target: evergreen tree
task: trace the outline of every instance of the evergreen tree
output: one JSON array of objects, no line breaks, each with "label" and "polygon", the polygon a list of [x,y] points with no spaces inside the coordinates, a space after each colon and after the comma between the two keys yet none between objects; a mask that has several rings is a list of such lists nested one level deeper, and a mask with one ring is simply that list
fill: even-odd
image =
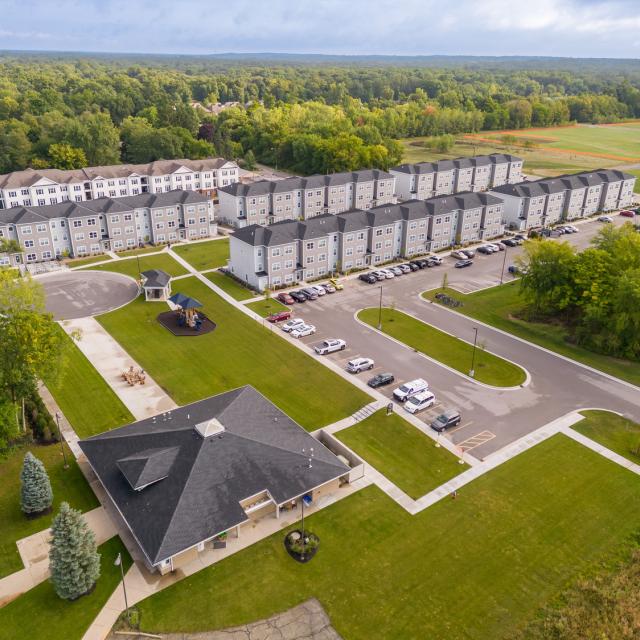
[{"label": "evergreen tree", "polygon": [[70,507],[68,503],[62,502],[59,512],[52,523],[52,537],[49,556],[50,560],[51,581],[58,596],[68,600],[74,600],[91,591],[100,575],[100,555],[97,551],[94,534],[88,527],[81,513]]},{"label": "evergreen tree", "polygon": [[23,512],[28,515],[37,515],[50,509],[53,499],[53,494],[48,475],[42,462],[30,452],[26,452],[20,477],[21,481],[21,507]]}]

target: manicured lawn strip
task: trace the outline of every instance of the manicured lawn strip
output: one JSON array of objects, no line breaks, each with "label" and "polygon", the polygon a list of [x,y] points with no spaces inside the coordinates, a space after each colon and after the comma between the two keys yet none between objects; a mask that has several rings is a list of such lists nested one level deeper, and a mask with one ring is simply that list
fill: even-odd
[{"label": "manicured lawn strip", "polygon": [[573,429],[635,463],[640,465],[640,424],[634,422],[609,411],[595,410],[587,410],[579,412],[586,418],[572,426]]},{"label": "manicured lawn strip", "polygon": [[161,245],[157,246],[147,246],[135,249],[114,252],[120,257],[126,257],[140,255],[144,255],[152,253],[157,253],[162,251],[164,247]]},{"label": "manicured lawn strip", "polygon": [[[398,310],[382,308],[382,331],[409,346],[468,376],[473,356],[473,346],[432,326],[422,322]],[[475,369],[475,379],[486,384],[506,387],[517,386],[525,381],[526,375],[522,368],[480,348],[476,350],[474,369]],[[377,327],[379,312],[378,308],[368,308],[359,312],[358,318],[373,327]]]},{"label": "manicured lawn strip", "polygon": [[380,410],[361,422],[336,433],[336,437],[342,441],[411,497],[417,499],[467,469],[467,465],[459,464],[457,458],[444,448],[436,448],[433,440],[395,413],[387,416],[385,410]]},{"label": "manicured lawn strip", "polygon": [[229,255],[229,238],[193,243],[177,245],[172,249],[198,271],[226,266]]},{"label": "manicured lawn strip", "polygon": [[519,282],[513,281],[503,285],[468,294],[463,294],[453,289],[435,289],[421,294],[426,299],[433,299],[436,293],[443,291],[452,297],[463,302],[463,306],[455,309],[458,312],[481,321],[526,340],[636,385],[640,385],[640,366],[636,363],[594,353],[565,341],[566,331],[562,326],[543,323],[528,322],[513,316],[522,309],[523,303],[518,293]]},{"label": "manicured lawn strip", "polygon": [[156,321],[157,307],[139,299],[120,309],[98,317],[98,321],[153,378],[181,405],[247,384],[253,385],[305,428],[312,430],[348,416],[370,401],[370,397],[280,338],[278,331],[265,328],[223,300],[195,277],[180,280],[180,291],[197,299],[204,304],[203,312],[218,325],[212,333],[190,337],[175,337]]},{"label": "manicured lawn strip", "polygon": [[120,568],[113,565],[118,553],[122,554],[125,573],[131,564],[129,555],[117,536],[98,547],[101,558],[101,575],[93,592],[73,602],[63,600],[58,597],[49,581],[45,581],[10,603],[0,610],[0,638],[24,638],[58,640],[80,640],[97,615],[118,585],[121,579]]},{"label": "manicured lawn strip", "polygon": [[373,638],[435,638],[483,640],[509,637],[583,570],[614,554],[638,531],[640,520],[637,503],[640,478],[559,434],[491,471],[460,491],[457,500],[445,499],[413,517],[375,487],[369,487],[310,517],[305,522],[322,540],[318,555],[307,565],[299,565],[285,554],[282,531],[190,577],[140,603],[143,630],[151,632],[197,632],[246,623],[286,609],[316,596],[326,609],[339,635],[350,640],[369,640]]},{"label": "manicured lawn strip", "polygon": [[160,254],[145,256],[139,259],[131,258],[124,260],[115,260],[109,263],[102,265],[98,265],[92,268],[98,270],[111,271],[121,273],[129,276],[137,280],[139,278],[138,263],[141,272],[151,269],[160,269],[172,276],[177,276],[187,274],[187,270],[169,255],[165,253]]},{"label": "manicured lawn strip", "polygon": [[85,266],[99,262],[102,262],[111,260],[110,256],[106,254],[102,254],[85,258],[81,258],[72,260],[66,263],[69,268],[81,267]]},{"label": "manicured lawn strip", "polygon": [[273,298],[270,298],[266,300],[261,300],[249,303],[245,306],[262,316],[265,317],[277,312],[290,310],[289,307],[281,303],[277,300]]},{"label": "manicured lawn strip", "polygon": [[45,381],[47,387],[76,432],[82,439],[134,421],[134,417],[94,367],[76,345],[71,338],[64,334],[68,343],[66,366],[57,379]]},{"label": "manicured lawn strip", "polygon": [[[68,448],[66,452],[69,468],[65,470],[60,445],[43,446],[35,444],[17,446],[6,458],[0,459],[0,577],[4,576],[24,568],[17,550],[16,541],[49,527],[61,501],[67,501],[73,507],[85,512],[100,505],[76,463]],[[24,456],[29,450],[43,462],[49,475],[54,496],[53,513],[34,519],[27,519],[23,514],[20,507],[20,473]]]},{"label": "manicured lawn strip", "polygon": [[222,289],[226,293],[238,301],[250,299],[257,296],[257,293],[240,285],[237,281],[221,272],[218,271],[204,274],[206,278]]}]

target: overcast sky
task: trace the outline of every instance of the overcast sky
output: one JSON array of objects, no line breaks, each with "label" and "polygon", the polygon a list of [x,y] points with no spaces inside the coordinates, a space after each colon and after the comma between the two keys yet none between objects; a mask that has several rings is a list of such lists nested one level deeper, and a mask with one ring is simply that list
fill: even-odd
[{"label": "overcast sky", "polygon": [[640,58],[640,0],[110,0],[0,0],[0,49],[19,49],[167,53],[274,52],[423,55],[437,54],[468,55],[524,55]]}]

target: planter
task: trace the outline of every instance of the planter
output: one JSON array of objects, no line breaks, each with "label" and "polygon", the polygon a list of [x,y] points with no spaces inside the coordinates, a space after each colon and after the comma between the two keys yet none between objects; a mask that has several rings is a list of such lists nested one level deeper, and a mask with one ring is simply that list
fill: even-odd
[{"label": "planter", "polygon": [[305,538],[304,554],[303,556],[301,540],[302,533],[299,529],[290,532],[285,536],[284,543],[285,548],[290,556],[297,561],[301,563],[308,563],[315,555],[319,548],[319,538],[314,534],[305,530]]}]

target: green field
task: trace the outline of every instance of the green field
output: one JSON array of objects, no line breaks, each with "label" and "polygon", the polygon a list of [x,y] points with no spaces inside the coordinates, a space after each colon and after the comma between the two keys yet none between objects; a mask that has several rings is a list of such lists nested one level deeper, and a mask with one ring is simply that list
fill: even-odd
[{"label": "green field", "polygon": [[357,424],[338,432],[334,435],[411,497],[416,499],[441,485],[468,468],[467,465],[459,464],[458,459],[443,447],[437,448],[434,441],[397,414],[386,415],[386,410],[380,410]]},{"label": "green field", "polygon": [[635,463],[640,465],[640,425],[623,417],[607,411],[595,410],[587,410],[580,413],[586,417],[571,428]]},{"label": "green field", "polygon": [[[456,370],[465,375],[469,374],[473,356],[473,344],[459,339],[415,318],[395,309],[383,308],[381,316],[383,332],[416,350]],[[523,369],[479,347],[476,351],[474,365],[475,379],[486,384],[503,387],[512,387],[525,383],[526,375]],[[377,329],[379,313],[378,308],[367,308],[358,313],[358,319]]]},{"label": "green field", "polygon": [[98,321],[123,347],[180,405],[247,384],[252,384],[295,420],[308,429],[315,429],[350,415],[370,401],[368,396],[281,338],[276,331],[271,332],[223,300],[195,277],[181,279],[180,291],[204,303],[204,313],[218,325],[212,333],[187,338],[174,336],[156,321],[157,307],[139,299],[120,309],[98,317]]},{"label": "green field", "polygon": [[460,313],[476,319],[582,363],[637,385],[640,384],[640,366],[636,363],[594,353],[566,341],[567,331],[561,326],[552,324],[523,321],[515,316],[524,306],[519,294],[518,281],[513,281],[502,285],[468,294],[463,294],[453,289],[435,289],[421,294],[426,299],[433,299],[436,293],[443,291],[452,297],[463,302],[463,305],[455,310]]},{"label": "green field", "polygon": [[640,517],[637,505],[640,478],[560,434],[506,462],[459,491],[457,500],[445,499],[412,517],[377,488],[370,486],[308,518],[307,526],[321,538],[320,551],[310,564],[300,565],[286,555],[282,531],[190,577],[140,603],[143,630],[156,633],[203,631],[247,623],[287,609],[313,596],[321,601],[338,633],[349,640],[423,638],[479,640],[507,639],[581,572],[617,553],[639,529]]},{"label": "green field", "polygon": [[117,251],[116,254],[120,257],[126,257],[139,255],[143,255],[153,253],[157,253],[162,251],[164,247],[160,245],[156,246],[147,246],[134,249],[127,250],[121,251]]},{"label": "green field", "polygon": [[80,640],[121,580],[120,568],[113,565],[118,553],[122,554],[125,572],[131,564],[130,558],[119,538],[115,537],[100,546],[98,550],[101,555],[101,576],[93,592],[73,602],[60,599],[56,594],[50,582],[45,581],[0,609],[0,639],[15,640],[22,638],[56,640]]},{"label": "green field", "polygon": [[289,307],[281,303],[277,299],[272,298],[252,302],[247,304],[247,307],[263,317],[266,317],[277,312],[290,310]]},{"label": "green field", "polygon": [[232,278],[219,271],[208,273],[203,275],[226,293],[231,296],[236,300],[241,301],[253,298],[259,295],[258,293],[244,287]]},{"label": "green field", "polygon": [[143,272],[150,269],[160,269],[172,276],[177,276],[187,274],[187,270],[168,254],[164,253],[140,257],[140,259],[132,258],[121,260],[114,260],[111,262],[93,267],[97,270],[118,272],[131,277],[137,280],[139,277],[139,270]]},{"label": "green field", "polygon": [[[60,503],[66,501],[75,508],[85,512],[99,506],[98,501],[75,461],[73,456],[67,447],[66,452],[69,468],[65,470],[60,445],[43,446],[33,444],[16,447],[6,458],[0,460],[0,544],[0,578],[24,568],[15,544],[17,540],[38,532],[49,527]],[[29,450],[43,462],[49,475],[54,496],[53,513],[34,519],[27,519],[22,512],[20,506],[20,473],[24,456]]]},{"label": "green field", "polygon": [[68,344],[66,366],[57,378],[45,380],[47,386],[65,416],[80,437],[85,438],[134,421],[134,418],[115,393],[67,334],[64,333]]},{"label": "green field", "polygon": [[173,251],[179,255],[198,271],[226,266],[229,255],[229,239],[225,238],[194,243],[177,245],[173,247]]}]

